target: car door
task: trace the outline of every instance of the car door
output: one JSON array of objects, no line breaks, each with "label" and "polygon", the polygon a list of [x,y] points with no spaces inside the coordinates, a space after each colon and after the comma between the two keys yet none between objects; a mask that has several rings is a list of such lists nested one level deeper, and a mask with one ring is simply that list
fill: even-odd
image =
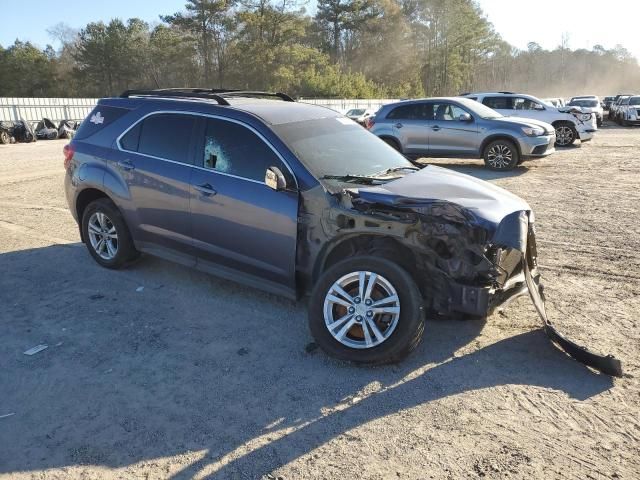
[{"label": "car door", "polygon": [[193,168],[194,154],[196,117],[187,114],[167,113],[157,113],[146,117],[123,134],[118,141],[119,150],[117,158],[111,162],[113,170],[126,185],[130,197],[125,203],[124,213],[127,218],[127,223],[137,243],[144,248],[151,249],[157,248],[169,249],[189,257],[181,263],[195,263],[191,239],[190,210],[190,181]]},{"label": "car door", "polygon": [[[297,236],[298,194],[294,177],[278,153],[256,130],[242,123],[223,118],[205,118],[198,147],[199,167],[195,169],[191,181],[191,221],[198,266],[230,278],[284,294],[292,294],[295,290],[295,263]],[[265,174],[268,167],[277,167],[286,178],[287,188],[278,192],[265,184]]]},{"label": "car door", "polygon": [[426,104],[422,103],[412,103],[400,105],[396,107],[387,115],[386,119],[391,122],[393,134],[401,143],[403,153],[413,155],[428,154],[429,146],[427,126],[428,117],[425,113]]},{"label": "car door", "polygon": [[[477,123],[472,114],[455,103],[443,101],[444,102],[435,102],[431,104],[433,115],[433,119],[428,121],[429,139],[429,154],[432,156],[440,154],[445,155],[476,155],[480,148],[480,143]],[[470,116],[470,120],[461,121],[460,116],[466,114]]]}]

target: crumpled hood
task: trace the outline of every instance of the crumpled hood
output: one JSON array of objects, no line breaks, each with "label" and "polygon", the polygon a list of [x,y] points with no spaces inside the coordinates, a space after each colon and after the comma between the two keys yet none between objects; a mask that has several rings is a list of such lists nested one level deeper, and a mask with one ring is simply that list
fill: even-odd
[{"label": "crumpled hood", "polygon": [[361,200],[372,203],[404,208],[440,201],[446,201],[468,209],[476,217],[492,224],[493,230],[509,214],[519,211],[531,211],[530,206],[521,198],[507,191],[488,182],[444,168],[433,166],[427,166],[421,170],[385,184],[358,189],[358,196]]}]

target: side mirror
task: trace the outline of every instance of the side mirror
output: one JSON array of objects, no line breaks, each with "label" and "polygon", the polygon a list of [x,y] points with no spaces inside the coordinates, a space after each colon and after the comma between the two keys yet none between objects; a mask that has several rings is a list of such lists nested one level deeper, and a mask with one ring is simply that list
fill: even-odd
[{"label": "side mirror", "polygon": [[540,104],[536,104],[534,107],[534,110],[542,111],[546,109],[545,108],[544,106]]},{"label": "side mirror", "polygon": [[279,168],[274,166],[266,168],[265,179],[265,184],[272,189],[276,191],[280,191],[286,189],[286,180],[283,174]]},{"label": "side mirror", "polygon": [[460,114],[459,118],[457,119],[461,122],[470,122],[472,121],[472,117],[470,114],[465,112],[465,113]]}]

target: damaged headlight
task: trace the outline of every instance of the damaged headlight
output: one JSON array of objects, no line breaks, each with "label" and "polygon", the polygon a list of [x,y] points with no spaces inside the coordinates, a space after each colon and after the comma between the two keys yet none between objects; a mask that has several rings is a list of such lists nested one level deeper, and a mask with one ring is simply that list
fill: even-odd
[{"label": "damaged headlight", "polygon": [[524,134],[530,137],[534,137],[541,136],[545,135],[546,131],[542,128],[536,127],[523,127],[522,130]]}]

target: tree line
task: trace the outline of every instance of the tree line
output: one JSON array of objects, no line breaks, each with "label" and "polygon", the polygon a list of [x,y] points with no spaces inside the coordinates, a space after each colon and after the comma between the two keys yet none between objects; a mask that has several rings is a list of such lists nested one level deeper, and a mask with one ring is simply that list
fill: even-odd
[{"label": "tree line", "polygon": [[60,23],[48,31],[62,46],[56,51],[49,45],[43,50],[30,43],[18,40],[6,48],[0,47],[0,96],[53,97],[98,97],[118,94],[126,89],[193,86],[281,91],[304,97],[378,98],[455,95],[463,91],[490,90],[524,91],[542,96],[565,96],[581,93],[612,94],[640,85],[640,65],[622,45],[609,50],[597,45],[590,49],[570,49],[565,35],[556,49],[546,50],[534,42],[521,51],[501,39],[474,0],[319,0],[313,16],[296,0],[188,0],[183,11],[161,16],[153,25],[136,18],[90,23],[77,32]]}]

